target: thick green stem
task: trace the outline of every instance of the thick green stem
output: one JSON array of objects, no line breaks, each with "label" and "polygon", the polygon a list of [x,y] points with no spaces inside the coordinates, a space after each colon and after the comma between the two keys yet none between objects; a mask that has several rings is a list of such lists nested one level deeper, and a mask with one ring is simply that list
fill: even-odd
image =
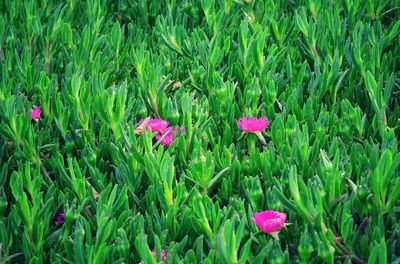
[{"label": "thick green stem", "polygon": [[249,154],[253,153],[254,149],[255,151],[256,140],[256,136],[253,134],[248,134],[247,137],[248,150]]}]

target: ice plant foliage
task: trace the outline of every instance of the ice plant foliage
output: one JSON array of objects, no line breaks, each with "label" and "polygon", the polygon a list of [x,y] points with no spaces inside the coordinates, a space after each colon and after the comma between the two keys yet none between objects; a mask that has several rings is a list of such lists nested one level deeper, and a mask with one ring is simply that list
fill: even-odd
[{"label": "ice plant foliage", "polygon": [[35,121],[38,121],[41,115],[42,111],[42,110],[40,106],[37,106],[33,107],[30,111],[30,118]]},{"label": "ice plant foliage", "polygon": [[[65,260],[72,263],[154,263],[155,247],[161,260],[173,263],[288,263],[290,255],[292,263],[397,263],[399,256],[400,227],[399,223],[400,193],[399,108],[400,23],[399,0],[382,1],[282,0],[253,1],[249,0],[116,1],[112,0],[71,1],[49,0],[44,1],[0,0],[0,263],[59,263]],[[259,210],[266,206],[270,209],[281,207],[281,212]],[[289,228],[285,214],[294,223]],[[159,248],[166,245],[168,253]]]},{"label": "ice plant foliage", "polygon": [[271,210],[266,210],[268,211],[259,212],[254,214],[253,218],[253,222],[264,232],[273,235],[276,239],[277,237],[277,233],[284,227],[287,215],[284,213]]},{"label": "ice plant foliage", "polygon": [[268,126],[268,119],[265,117],[258,118],[254,117],[243,117],[239,119],[238,118],[237,123],[238,127],[243,131],[247,133],[255,133],[264,131]]}]

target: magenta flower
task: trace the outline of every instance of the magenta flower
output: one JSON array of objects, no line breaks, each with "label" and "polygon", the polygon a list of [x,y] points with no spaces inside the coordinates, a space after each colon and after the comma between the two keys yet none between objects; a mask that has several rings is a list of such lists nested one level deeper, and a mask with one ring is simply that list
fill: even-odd
[{"label": "magenta flower", "polygon": [[287,215],[284,213],[279,212],[271,210],[266,210],[268,211],[259,212],[254,214],[253,218],[253,222],[264,232],[272,235],[274,238],[278,239],[277,235],[282,228],[284,227]]},{"label": "magenta flower", "polygon": [[[160,132],[168,128],[169,122],[161,119],[149,119],[145,127],[146,131],[147,130],[151,129],[152,132]],[[142,125],[145,120],[144,119],[140,119],[138,124],[139,126]]]},{"label": "magenta flower", "polygon": [[167,134],[163,139],[160,143],[166,146],[170,146],[173,143],[174,139],[174,137],[172,131],[169,131],[171,130],[167,128],[161,133],[163,134],[158,134],[156,135],[156,139],[157,141],[161,139],[165,134]]},{"label": "magenta flower", "polygon": [[[179,132],[179,128],[175,126],[174,127],[162,129],[161,134],[157,134],[156,137],[157,142],[159,140],[166,134],[166,135],[160,143],[166,146],[170,146],[173,143],[174,139],[174,138]],[[186,134],[186,132],[182,127],[180,130],[181,134]]]},{"label": "magenta flower", "polygon": [[62,210],[57,214],[56,218],[54,222],[56,225],[60,225],[64,223],[65,219],[64,210]]},{"label": "magenta flower", "polygon": [[38,121],[41,115],[42,110],[40,106],[37,106],[33,107],[30,111],[30,116],[32,120]]},{"label": "magenta flower", "polygon": [[265,130],[268,126],[268,119],[265,117],[258,118],[254,117],[243,117],[236,121],[238,126],[242,131],[249,133],[259,133]]},{"label": "magenta flower", "polygon": [[[166,260],[166,256],[167,252],[164,250],[162,250],[161,253],[161,258],[162,262],[165,262]],[[152,251],[151,251],[155,258],[156,258],[156,252],[154,248]]]},{"label": "magenta flower", "polygon": [[[179,127],[175,126],[171,128],[171,131],[175,134],[177,134],[179,131]],[[180,128],[180,130],[181,134],[185,135],[186,133],[186,132],[184,128]]]}]

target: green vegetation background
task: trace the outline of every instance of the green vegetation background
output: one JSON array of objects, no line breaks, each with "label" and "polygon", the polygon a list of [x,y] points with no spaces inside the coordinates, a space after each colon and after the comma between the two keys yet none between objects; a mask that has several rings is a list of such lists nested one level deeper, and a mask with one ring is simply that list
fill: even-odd
[{"label": "green vegetation background", "polygon": [[[40,1],[2,0],[0,7],[0,263],[122,263],[155,262],[150,250],[167,250],[167,263],[351,263],[399,263],[400,251],[400,190],[398,140],[399,136],[400,1],[346,0],[341,1],[319,0],[241,1],[237,0],[167,1],[101,0]],[[160,117],[186,129],[186,135],[175,139],[170,148],[161,145],[148,133],[135,135],[138,119],[148,117]],[[252,222],[253,213],[268,209],[287,212],[289,225],[279,233],[279,241],[260,231]],[[252,135],[242,135],[235,122],[241,116],[267,116],[271,124],[264,134],[267,145],[260,145]],[[34,105],[41,105],[43,112],[39,122],[30,121],[29,112]],[[54,225],[55,216],[62,208],[65,212],[65,224]]]}]

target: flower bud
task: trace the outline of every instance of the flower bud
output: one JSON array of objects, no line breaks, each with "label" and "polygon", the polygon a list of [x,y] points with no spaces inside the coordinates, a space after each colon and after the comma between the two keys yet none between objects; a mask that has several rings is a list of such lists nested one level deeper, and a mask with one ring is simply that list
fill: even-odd
[{"label": "flower bud", "polygon": [[137,118],[140,119],[144,118],[148,116],[148,113],[147,108],[143,102],[140,102],[137,110],[136,113]]},{"label": "flower bud", "polygon": [[334,252],[335,250],[333,246],[327,245],[323,243],[321,243],[318,248],[318,254],[325,263],[334,263]]},{"label": "flower bud", "polygon": [[340,135],[341,135],[348,140],[351,140],[352,138],[352,130],[350,126],[349,125],[349,124],[342,122],[339,126],[339,131]]},{"label": "flower bud", "polygon": [[173,110],[172,110],[169,115],[169,120],[170,120],[172,124],[176,124],[179,123],[180,115],[179,111]]},{"label": "flower bud", "polygon": [[268,259],[268,263],[275,264],[284,264],[288,262],[288,257],[287,252],[282,252],[282,250],[280,244],[275,241],[273,245],[271,254],[270,254]]},{"label": "flower bud", "polygon": [[311,238],[309,235],[308,231],[308,227],[307,227],[305,232],[302,235],[300,239],[300,242],[297,249],[298,249],[299,254],[300,258],[303,263],[308,263],[312,253],[313,253],[312,239]]},{"label": "flower bud", "polygon": [[250,200],[253,207],[256,208],[260,208],[262,204],[263,198],[264,198],[263,191],[261,184],[258,178],[252,178],[250,179],[251,183],[251,188],[249,192],[250,196]]},{"label": "flower bud", "polygon": [[225,84],[221,87],[216,89],[215,90],[216,95],[220,98],[222,102],[225,102],[227,100],[229,93],[228,94],[228,89]]},{"label": "flower bud", "polygon": [[6,199],[3,197],[1,197],[0,200],[0,216],[2,216],[4,212],[7,207],[8,204]]}]

